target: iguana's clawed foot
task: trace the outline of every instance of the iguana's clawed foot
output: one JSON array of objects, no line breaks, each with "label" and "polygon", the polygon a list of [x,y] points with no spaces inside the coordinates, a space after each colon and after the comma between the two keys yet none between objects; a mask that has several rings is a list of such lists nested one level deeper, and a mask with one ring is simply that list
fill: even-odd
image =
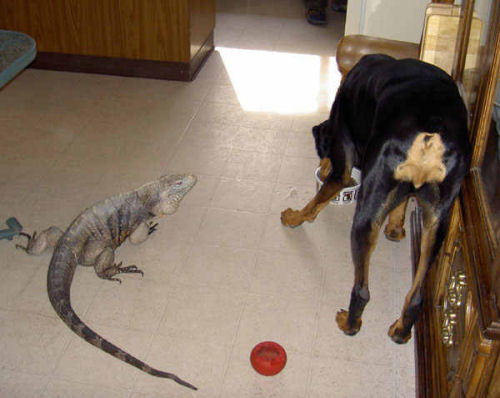
[{"label": "iguana's clawed foot", "polygon": [[138,273],[142,275],[140,276],[144,276],[144,272],[141,270],[135,265],[133,265],[125,267],[121,267],[121,262],[118,266],[118,273]]},{"label": "iguana's clawed foot", "polygon": [[114,265],[113,268],[115,271],[114,275],[124,273],[139,273],[143,276],[144,274],[142,270],[141,270],[135,265],[128,266],[124,267],[122,266],[122,262],[119,263]]},{"label": "iguana's clawed foot", "polygon": [[[26,237],[28,239],[28,243],[33,239],[36,237],[36,231],[35,231],[32,236],[29,234],[24,232],[20,232],[19,235],[22,236]],[[16,244],[15,247],[17,249],[21,249],[26,252],[28,251],[28,246],[23,246],[19,244]]]},{"label": "iguana's clawed foot", "polygon": [[27,252],[28,248],[19,244],[16,244],[15,247],[17,249],[21,249],[26,252]]},{"label": "iguana's clawed foot", "polygon": [[104,279],[114,281],[121,283],[121,279],[113,277],[118,274],[131,273],[138,273],[144,276],[143,271],[139,269],[136,265],[127,266],[122,268],[122,262],[115,264],[109,268],[103,273],[97,275]]},{"label": "iguana's clawed foot", "polygon": [[149,227],[148,235],[150,235],[157,230],[157,226],[160,224],[157,222],[155,223],[151,223],[148,225]]}]

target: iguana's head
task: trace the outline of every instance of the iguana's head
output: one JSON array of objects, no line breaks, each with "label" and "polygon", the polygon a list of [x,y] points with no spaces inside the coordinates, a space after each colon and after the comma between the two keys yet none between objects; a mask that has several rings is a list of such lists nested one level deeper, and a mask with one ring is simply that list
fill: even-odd
[{"label": "iguana's head", "polygon": [[159,202],[156,207],[155,214],[161,215],[162,214],[171,214],[176,211],[180,202],[183,198],[191,189],[195,184],[197,180],[196,176],[192,175],[169,175],[160,177]]}]

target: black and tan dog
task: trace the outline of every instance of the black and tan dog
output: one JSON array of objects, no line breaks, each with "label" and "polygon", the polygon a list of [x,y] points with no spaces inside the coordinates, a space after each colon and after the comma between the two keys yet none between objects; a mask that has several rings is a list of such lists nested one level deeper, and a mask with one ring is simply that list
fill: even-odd
[{"label": "black and tan dog", "polygon": [[451,206],[459,191],[462,181],[468,170],[471,150],[468,139],[467,112],[456,85],[450,76],[435,66],[416,60],[396,60],[386,55],[367,55],[348,74],[339,89],[328,120],[312,129],[318,154],[321,160],[321,173],[324,183],[314,198],[301,210],[286,209],[281,215],[282,224],[295,227],[306,221],[312,222],[318,214],[340,190],[349,185],[352,166],[358,167],[363,172],[351,234],[351,246],[355,275],[348,313],[344,310],[339,311],[336,318],[339,328],[349,335],[355,335],[360,329],[362,312],[370,297],[368,286],[368,273],[370,256],[375,246],[380,228],[387,214],[389,218],[385,231],[386,238],[397,241],[404,237],[404,218],[408,198],[413,195],[424,212],[419,263],[412,287],[406,297],[400,318],[391,326],[388,333],[396,343],[405,343],[410,339],[412,327],[421,307],[423,281],[430,265],[434,262],[448,229]]}]

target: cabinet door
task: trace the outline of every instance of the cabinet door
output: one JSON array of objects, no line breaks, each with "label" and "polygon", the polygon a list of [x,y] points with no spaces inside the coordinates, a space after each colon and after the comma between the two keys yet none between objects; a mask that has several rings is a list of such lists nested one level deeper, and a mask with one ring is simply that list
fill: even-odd
[{"label": "cabinet door", "polygon": [[[465,181],[462,199],[464,214],[464,224],[467,240],[471,249],[470,262],[474,264],[475,271],[474,275],[477,288],[479,321],[482,330],[487,338],[500,339],[500,330],[498,301],[500,297],[496,297],[496,279],[498,275],[498,261],[495,261],[500,240],[500,154],[499,150],[500,116],[500,95],[498,82],[500,65],[500,2],[493,0],[478,0],[474,1],[466,1],[464,6],[469,12],[473,10],[484,21],[479,40],[479,55],[470,55],[464,51],[458,58],[455,74],[458,81],[463,82],[471,115],[471,141],[473,145],[473,152],[470,175]],[[478,62],[466,62],[470,56],[476,57]],[[466,32],[467,20],[464,20],[464,32]],[[476,65],[468,70],[466,65]]]},{"label": "cabinet door", "polygon": [[433,290],[433,303],[432,307],[435,335],[434,348],[436,357],[435,368],[439,375],[439,380],[436,384],[435,392],[432,396],[463,397],[474,381],[472,376],[477,352],[475,344],[478,336],[477,314],[473,291],[471,266],[466,261],[468,251],[467,242],[464,237],[460,207],[456,204],[453,209],[451,221],[451,229],[439,258],[436,270],[429,275]]},{"label": "cabinet door", "polygon": [[[460,4],[461,10],[456,46],[450,49],[453,54],[452,75],[461,89],[468,108],[470,119],[470,139],[473,149],[470,172],[463,184],[460,200],[458,224],[452,225],[436,267],[429,272],[429,288],[425,298],[424,311],[418,326],[417,341],[419,366],[418,373],[419,380],[418,391],[420,397],[497,397],[500,390],[500,379],[493,376],[500,374],[500,310],[500,160],[499,156],[500,94],[498,94],[500,62],[500,0],[457,0],[454,4]],[[419,241],[417,232],[414,241]]]}]

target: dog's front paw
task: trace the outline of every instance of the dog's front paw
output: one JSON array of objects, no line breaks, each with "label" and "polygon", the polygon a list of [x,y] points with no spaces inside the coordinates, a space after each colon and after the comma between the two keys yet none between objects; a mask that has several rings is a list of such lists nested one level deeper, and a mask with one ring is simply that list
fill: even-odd
[{"label": "dog's front paw", "polygon": [[292,208],[288,208],[281,213],[281,221],[283,225],[291,227],[295,227],[301,225],[304,221],[304,220],[300,211],[291,209]]},{"label": "dog's front paw", "polygon": [[358,319],[355,325],[351,326],[350,327],[348,319],[349,317],[349,312],[345,310],[341,309],[341,310],[337,312],[336,319],[339,328],[347,335],[353,336],[354,335],[358,333],[361,327],[362,322],[361,319]]},{"label": "dog's front paw", "polygon": [[389,329],[388,334],[394,342],[400,344],[404,344],[408,342],[411,338],[412,337],[411,330],[405,331],[405,330],[401,323],[399,319],[397,321],[393,323]]}]

